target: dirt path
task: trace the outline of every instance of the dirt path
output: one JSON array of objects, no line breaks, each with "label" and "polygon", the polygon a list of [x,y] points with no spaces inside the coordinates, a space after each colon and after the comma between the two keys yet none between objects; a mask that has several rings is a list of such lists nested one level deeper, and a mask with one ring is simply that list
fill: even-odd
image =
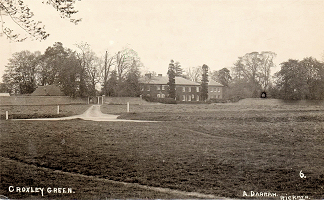
[{"label": "dirt path", "polygon": [[53,120],[51,121],[60,120],[66,120],[79,119],[95,121],[113,121],[132,122],[156,122],[158,121],[153,121],[135,120],[117,119],[118,115],[106,114],[102,113],[100,109],[100,105],[93,105],[88,109],[81,115],[76,115],[67,117],[55,118],[42,118],[22,119],[13,119],[16,120]]}]

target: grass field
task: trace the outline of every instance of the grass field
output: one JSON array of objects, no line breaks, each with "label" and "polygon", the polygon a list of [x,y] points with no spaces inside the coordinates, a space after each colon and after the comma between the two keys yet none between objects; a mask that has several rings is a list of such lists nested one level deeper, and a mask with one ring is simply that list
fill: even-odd
[{"label": "grass field", "polygon": [[[102,113],[121,114],[120,118],[153,120],[161,122],[155,123],[108,122],[97,122],[77,120],[65,121],[0,121],[1,131],[1,194],[11,198],[41,197],[40,194],[20,193],[11,193],[7,190],[9,186],[51,187],[60,187],[73,188],[74,194],[43,194],[50,198],[189,198],[185,196],[155,192],[138,188],[131,188],[101,181],[107,179],[150,186],[167,188],[191,192],[198,192],[218,196],[236,198],[252,198],[243,196],[243,191],[266,192],[276,193],[278,196],[301,195],[319,199],[324,197],[324,107],[320,105],[273,105],[262,103],[258,105],[234,104],[170,105],[131,105],[131,113],[125,113],[126,105],[102,105]],[[70,172],[74,174],[81,174],[88,178],[58,173],[54,170],[61,172]],[[299,177],[301,169],[306,178]]]},{"label": "grass field", "polygon": [[59,108],[59,114],[57,114],[57,106],[55,105],[31,105],[27,106],[23,105],[19,106],[12,105],[14,106],[0,106],[0,119],[5,119],[5,112],[8,111],[9,115],[9,119],[17,119],[38,118],[43,118],[62,117],[76,115],[81,114],[87,110],[90,106],[91,105],[60,105]]}]

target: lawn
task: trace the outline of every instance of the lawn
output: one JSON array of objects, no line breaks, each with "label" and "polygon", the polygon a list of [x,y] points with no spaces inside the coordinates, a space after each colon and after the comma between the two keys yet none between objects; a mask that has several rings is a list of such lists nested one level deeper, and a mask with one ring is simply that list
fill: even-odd
[{"label": "lawn", "polygon": [[[48,194],[48,198],[147,198],[189,198],[186,197],[140,190],[135,188],[131,190],[111,184],[104,184],[91,179],[93,177],[157,187],[167,188],[191,192],[198,192],[218,196],[244,199],[243,191],[266,192],[275,193],[279,196],[300,195],[316,198],[324,198],[324,123],[323,106],[314,105],[310,106],[288,105],[258,105],[199,104],[195,105],[131,105],[131,113],[126,113],[126,105],[105,105],[101,107],[103,113],[121,114],[120,118],[154,120],[159,123],[106,122],[97,122],[77,120],[63,121],[1,121],[1,138],[0,147],[3,161],[1,173],[1,189],[0,193],[11,198],[24,198],[32,196],[26,193],[11,193],[7,191],[10,185],[19,186],[24,185],[38,187],[72,187],[75,193],[66,195],[56,196]],[[85,175],[90,179],[69,178],[65,175],[55,175],[55,170]],[[300,178],[301,171],[307,178]]]},{"label": "lawn", "polygon": [[19,106],[15,105],[9,106],[0,106],[0,119],[5,119],[5,114],[7,110],[10,118],[8,119],[35,118],[45,118],[58,117],[62,117],[76,115],[81,114],[87,110],[90,106],[91,105],[81,105],[75,104],[77,105],[59,105],[59,114],[57,114],[57,106],[53,105],[23,105]]}]

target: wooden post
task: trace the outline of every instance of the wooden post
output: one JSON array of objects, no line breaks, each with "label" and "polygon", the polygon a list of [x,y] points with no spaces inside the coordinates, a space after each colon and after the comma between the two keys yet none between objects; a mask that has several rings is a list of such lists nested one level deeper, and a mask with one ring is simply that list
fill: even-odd
[{"label": "wooden post", "polygon": [[129,102],[127,102],[127,112],[129,112],[130,108]]},{"label": "wooden post", "polygon": [[60,111],[59,110],[59,105],[57,105],[57,113],[58,115]]},{"label": "wooden post", "polygon": [[98,95],[98,105],[100,101],[100,97]]},{"label": "wooden post", "polygon": [[104,96],[102,96],[102,106],[104,102]]},{"label": "wooden post", "polygon": [[8,111],[6,111],[6,119],[7,121],[9,117],[8,116]]},{"label": "wooden post", "polygon": [[88,105],[90,102],[90,97],[88,97]]}]

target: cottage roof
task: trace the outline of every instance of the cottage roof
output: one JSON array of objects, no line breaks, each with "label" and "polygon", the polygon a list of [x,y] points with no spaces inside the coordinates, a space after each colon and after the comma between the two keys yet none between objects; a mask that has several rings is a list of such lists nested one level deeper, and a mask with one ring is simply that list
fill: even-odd
[{"label": "cottage roof", "polygon": [[64,96],[63,92],[62,92],[58,86],[52,85],[49,85],[45,86],[38,86],[35,91],[30,95],[34,96]]},{"label": "cottage roof", "polygon": [[[151,78],[145,77],[144,77],[140,79],[140,83],[149,84],[166,85],[167,85],[168,81],[168,77],[164,76],[152,76]],[[200,84],[186,79],[182,77],[175,77],[175,84],[178,85],[184,85],[199,86]]]}]

